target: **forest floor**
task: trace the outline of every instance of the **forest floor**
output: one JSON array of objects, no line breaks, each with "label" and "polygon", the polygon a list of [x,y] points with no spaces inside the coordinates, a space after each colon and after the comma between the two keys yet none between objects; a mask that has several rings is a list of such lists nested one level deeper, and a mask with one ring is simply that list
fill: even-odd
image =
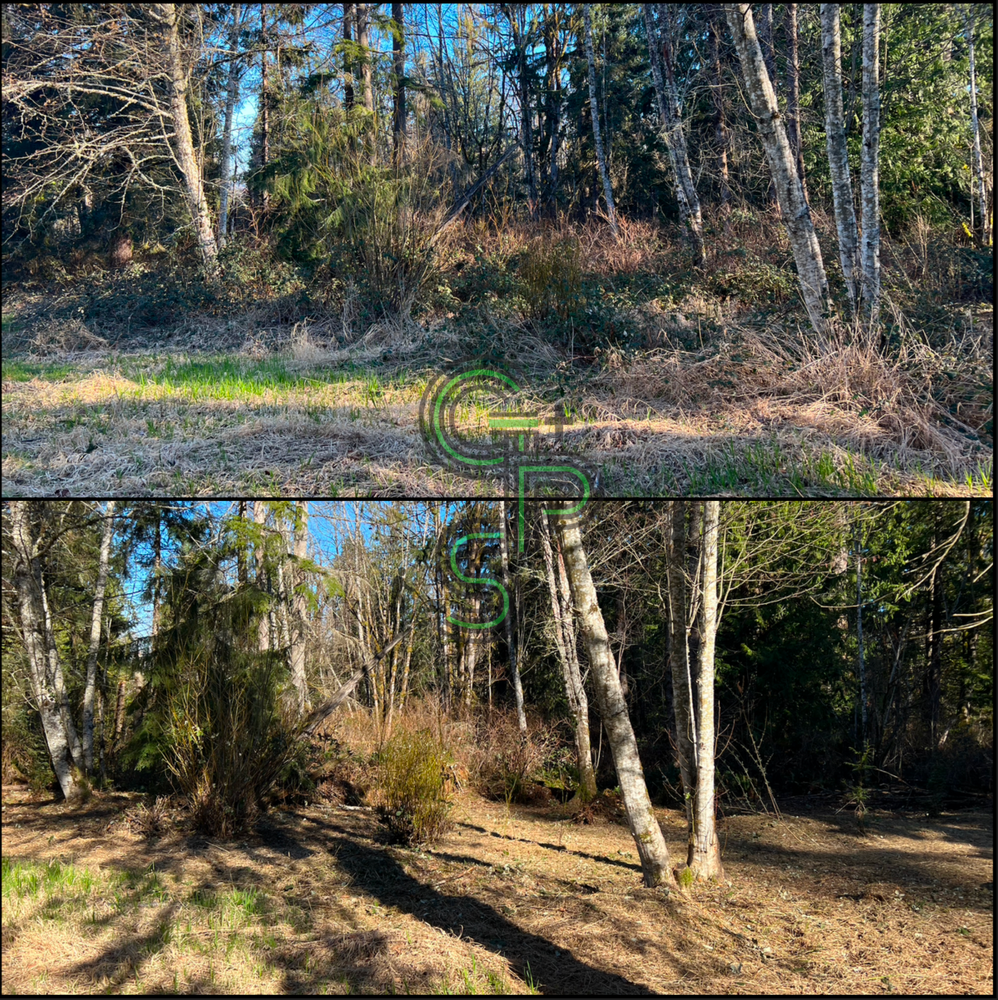
[{"label": "forest floor", "polygon": [[321,286],[280,294],[278,265],[268,258],[226,283],[225,301],[199,311],[183,302],[196,294],[181,278],[159,277],[160,258],[58,284],[5,283],[3,319],[3,495],[212,495],[249,494],[395,497],[495,495],[500,485],[469,463],[445,462],[424,435],[419,412],[438,378],[482,364],[509,372],[520,391],[466,398],[457,418],[462,439],[495,447],[486,416],[503,408],[546,421],[535,441],[542,464],[579,464],[606,496],[978,496],[993,490],[993,316],[989,256],[924,240],[885,243],[884,347],[841,325],[823,342],[807,331],[785,235],[777,219],[744,211],[729,235],[714,234],[708,270],[691,270],[681,248],[651,224],[632,222],[618,244],[593,227],[460,229],[440,265],[439,284],[418,319],[392,325],[364,311],[350,285],[332,305],[321,305]]},{"label": "forest floor", "polygon": [[[726,881],[672,890],[644,888],[632,838],[622,824],[576,825],[560,806],[530,807],[488,802],[465,790],[456,795],[453,828],[431,851],[385,846],[372,811],[327,803],[270,813],[243,841],[224,842],[188,835],[170,823],[154,838],[136,832],[142,795],[106,794],[76,808],[31,796],[20,786],[3,787],[3,993],[524,993],[571,995],[855,993],[993,994],[993,813],[956,811],[933,818],[874,810],[860,833],[853,813],[827,809],[795,816],[729,815],[720,822]],[[675,810],[657,810],[675,859],[684,852],[685,822]]]}]

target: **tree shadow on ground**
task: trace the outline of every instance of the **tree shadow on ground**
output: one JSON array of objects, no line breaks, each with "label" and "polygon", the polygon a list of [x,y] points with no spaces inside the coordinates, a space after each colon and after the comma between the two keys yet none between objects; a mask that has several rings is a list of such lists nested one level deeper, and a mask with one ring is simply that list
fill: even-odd
[{"label": "tree shadow on ground", "polygon": [[647,987],[587,964],[545,938],[529,933],[507,919],[490,906],[471,896],[447,895],[409,875],[391,855],[381,850],[366,846],[333,825],[321,823],[332,835],[339,867],[352,877],[355,888],[371,894],[383,905],[394,907],[446,932],[470,941],[505,958],[515,974],[525,981],[532,982],[541,995],[595,994],[600,995],[656,995]]}]

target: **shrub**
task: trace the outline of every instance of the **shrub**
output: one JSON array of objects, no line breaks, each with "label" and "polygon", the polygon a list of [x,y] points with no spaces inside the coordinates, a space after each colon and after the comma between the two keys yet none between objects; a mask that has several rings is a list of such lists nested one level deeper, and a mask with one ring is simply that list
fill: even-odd
[{"label": "shrub", "polygon": [[551,734],[541,731],[525,734],[520,733],[515,717],[511,714],[498,713],[481,723],[477,737],[477,746],[472,775],[477,791],[483,796],[497,800],[516,801],[529,797],[529,778],[543,769],[556,740]]},{"label": "shrub", "polygon": [[380,820],[387,826],[392,841],[410,845],[430,843],[439,838],[450,826],[448,816],[451,806],[445,795],[444,785],[448,756],[443,747],[427,729],[414,732],[400,730],[395,733],[382,749],[380,763],[380,782],[385,801],[379,809]]},{"label": "shrub", "polygon": [[553,312],[566,321],[574,310],[579,309],[582,290],[581,254],[578,240],[573,237],[550,242],[543,236],[531,242],[520,263],[519,272],[525,286],[525,297],[530,306],[533,319],[543,319]]}]

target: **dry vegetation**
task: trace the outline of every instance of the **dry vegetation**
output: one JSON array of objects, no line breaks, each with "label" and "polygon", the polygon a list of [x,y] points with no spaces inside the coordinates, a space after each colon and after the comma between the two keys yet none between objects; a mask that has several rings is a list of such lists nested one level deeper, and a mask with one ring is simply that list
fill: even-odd
[{"label": "dry vegetation", "polygon": [[[471,723],[436,721],[455,753],[453,827],[431,848],[390,847],[375,816],[376,787],[356,806],[375,773],[365,762],[380,741],[360,712],[344,725],[355,749],[311,801],[272,810],[248,836],[228,843],[192,835],[174,803],[130,793],[105,793],[74,809],[17,786],[3,787],[3,980],[5,992],[426,993],[658,994],[663,993],[993,993],[993,816],[988,812],[945,813],[936,819],[878,809],[867,813],[862,833],[853,815],[828,798],[784,803],[784,815],[728,814],[720,822],[727,882],[671,891],[644,888],[632,838],[624,824],[596,816],[588,825],[575,822],[568,806],[511,804],[481,799],[473,790],[475,753]],[[685,818],[674,810],[658,809],[658,815],[678,865],[685,839]]]},{"label": "dry vegetation", "polygon": [[619,244],[594,225],[527,225],[510,220],[458,227],[440,247],[433,292],[418,322],[392,323],[366,313],[352,286],[330,299],[317,287],[250,307],[241,284],[241,308],[174,313],[173,321],[152,329],[134,317],[150,313],[120,294],[114,314],[89,319],[83,292],[70,283],[59,295],[21,288],[5,304],[3,491],[5,495],[214,494],[239,491],[384,496],[477,495],[495,487],[436,466],[420,435],[418,415],[421,393],[440,370],[475,359],[514,366],[524,390],[519,409],[544,415],[561,406],[571,419],[560,450],[598,468],[606,495],[701,493],[717,495],[977,495],[991,493],[993,464],[993,307],[970,288],[959,256],[942,257],[926,225],[885,246],[884,344],[843,325],[823,344],[803,329],[786,238],[777,219],[742,210],[725,235],[716,227],[706,272],[690,272],[682,249],[651,224],[625,221]]}]

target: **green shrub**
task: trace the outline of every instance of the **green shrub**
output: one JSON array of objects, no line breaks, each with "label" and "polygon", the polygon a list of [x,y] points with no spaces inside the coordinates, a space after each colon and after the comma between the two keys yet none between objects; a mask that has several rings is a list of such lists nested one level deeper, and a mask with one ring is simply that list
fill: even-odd
[{"label": "green shrub", "polygon": [[379,778],[385,802],[379,809],[381,821],[387,825],[392,841],[412,845],[434,842],[450,827],[448,816],[451,806],[445,795],[444,782],[448,757],[441,743],[426,729],[417,732],[397,731],[385,745],[381,753]]}]

